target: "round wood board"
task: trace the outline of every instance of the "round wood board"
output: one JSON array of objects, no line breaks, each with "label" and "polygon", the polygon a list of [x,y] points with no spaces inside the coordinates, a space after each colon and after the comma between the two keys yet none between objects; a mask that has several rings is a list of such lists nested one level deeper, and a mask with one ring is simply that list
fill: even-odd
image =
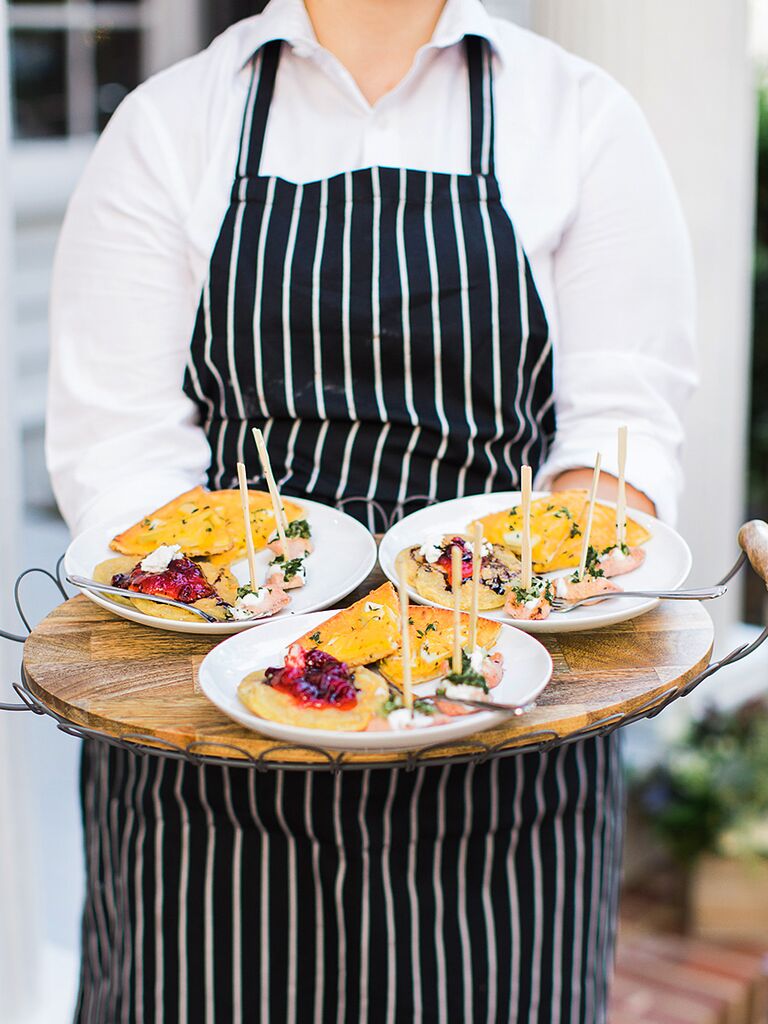
[{"label": "round wood board", "polygon": [[[268,763],[327,766],[330,758],[310,749],[286,748],[231,721],[203,696],[197,685],[197,671],[204,657],[218,641],[149,628],[125,621],[80,596],[63,603],[36,627],[25,643],[24,664],[28,688],[47,708],[73,724],[117,738],[133,734],[157,739],[160,754],[163,741],[185,748],[194,742],[196,755],[231,759],[266,758]],[[627,717],[651,707],[676,688],[682,688],[709,664],[714,634],[711,616],[696,602],[666,602],[643,617],[602,630],[540,637],[554,659],[554,676],[535,709],[496,728],[463,742],[421,753],[419,764],[448,757],[465,758],[489,746],[523,746],[537,734],[550,733],[564,739],[614,716]],[[406,764],[410,755],[399,753],[344,753],[343,763]],[[345,603],[351,603],[384,580],[379,569]]]}]

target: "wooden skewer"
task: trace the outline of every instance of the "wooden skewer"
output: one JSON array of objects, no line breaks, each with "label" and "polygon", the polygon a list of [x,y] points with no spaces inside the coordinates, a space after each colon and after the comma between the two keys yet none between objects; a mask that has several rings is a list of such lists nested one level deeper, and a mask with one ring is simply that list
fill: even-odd
[{"label": "wooden skewer", "polygon": [[522,523],[523,527],[522,534],[522,586],[526,591],[530,589],[532,584],[532,557],[531,534],[531,507],[532,475],[531,466],[523,466],[521,472],[521,483]]},{"label": "wooden skewer", "polygon": [[283,548],[283,553],[286,560],[288,554],[286,534],[287,523],[285,519],[281,500],[272,470],[270,461],[262,431],[258,428],[253,428],[253,434],[272,502],[278,536]]},{"label": "wooden skewer", "polygon": [[462,648],[461,625],[462,620],[461,601],[462,571],[462,551],[455,544],[452,548],[452,581],[454,620],[454,634],[452,667],[455,674],[460,675],[462,668]]},{"label": "wooden skewer", "polygon": [[249,570],[250,586],[254,592],[258,591],[255,547],[254,545],[250,513],[249,494],[246,470],[244,463],[237,463],[238,478],[244,521],[245,536]]},{"label": "wooden skewer", "polygon": [[412,712],[414,703],[412,681],[409,618],[409,599],[405,568],[401,566],[398,575],[398,587],[400,606],[402,640],[401,645],[401,651],[403,670],[403,678],[402,687],[404,706]]},{"label": "wooden skewer", "polygon": [[579,572],[579,579],[582,579],[585,573],[592,526],[594,514],[594,509],[600,476],[601,458],[601,454],[597,453],[592,484],[589,500],[587,518],[582,546],[582,551]]},{"label": "wooden skewer", "polygon": [[473,549],[473,568],[469,636],[469,650],[470,656],[474,653],[477,643],[477,626],[480,580],[481,581],[483,528],[480,522],[474,524]]},{"label": "wooden skewer", "polygon": [[618,432],[618,487],[616,517],[617,535],[617,545],[621,546],[626,544],[626,481],[625,476],[627,452],[628,430],[627,426],[621,426]]}]

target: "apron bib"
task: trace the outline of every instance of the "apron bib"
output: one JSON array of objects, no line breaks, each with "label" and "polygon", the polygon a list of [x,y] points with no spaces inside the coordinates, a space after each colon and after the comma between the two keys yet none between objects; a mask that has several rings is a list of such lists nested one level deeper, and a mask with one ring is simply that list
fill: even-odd
[{"label": "apron bib", "polygon": [[493,84],[489,52],[478,37],[466,38],[471,118],[471,175],[376,167],[351,171],[304,185],[258,173],[282,43],[268,43],[256,58],[244,120],[236,179],[202,293],[183,388],[196,404],[213,453],[207,481],[212,488],[236,486],[236,463],[242,460],[256,475],[259,464],[251,429],[263,428],[277,479],[286,493],[334,504],[354,498],[374,499],[388,512],[407,503],[519,487],[519,465],[540,466],[554,431],[552,348],[546,317],[526,258],[501,199],[494,168]]}]

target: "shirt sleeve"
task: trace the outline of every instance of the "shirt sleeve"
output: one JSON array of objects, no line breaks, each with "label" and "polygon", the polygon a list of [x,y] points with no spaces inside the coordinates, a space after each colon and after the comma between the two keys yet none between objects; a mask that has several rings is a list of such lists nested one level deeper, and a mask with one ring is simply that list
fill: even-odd
[{"label": "shirt sleeve", "polygon": [[[617,428],[626,424],[630,430],[626,480],[654,501],[660,518],[674,522],[682,480],[680,458],[683,439],[681,412],[696,382],[694,273],[689,239],[670,174],[641,111],[628,94],[612,83],[609,98],[581,133],[581,187],[576,212],[562,238],[553,263],[559,329],[555,344],[556,439],[535,483],[544,490],[558,474],[568,469],[593,465],[599,450],[606,473],[617,474]],[[604,91],[606,79],[601,75],[597,85]]]},{"label": "shirt sleeve", "polygon": [[184,367],[195,317],[199,285],[191,277],[184,234],[184,210],[189,201],[187,185],[157,112],[140,90],[125,99],[102,136],[70,204],[57,250],[51,301],[51,358],[48,401],[46,455],[55,493],[64,517],[75,534],[96,523],[154,507],[204,480],[211,453],[194,405],[182,392]]}]

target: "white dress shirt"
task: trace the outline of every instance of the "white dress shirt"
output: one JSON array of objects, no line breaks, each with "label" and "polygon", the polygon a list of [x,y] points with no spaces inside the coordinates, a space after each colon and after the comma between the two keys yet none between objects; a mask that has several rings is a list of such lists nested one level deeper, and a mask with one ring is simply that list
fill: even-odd
[{"label": "white dress shirt", "polygon": [[695,381],[693,272],[688,240],[674,189],[660,152],[636,103],[607,74],[535,35],[489,15],[479,0],[448,0],[431,42],[422,47],[403,81],[371,107],[346,69],[317,42],[302,0],[273,0],[263,13],[232,26],[205,51],[148,80],[125,100],[103,133],[72,201],[63,228],[54,274],[47,456],[57,499],[72,531],[155,506],[204,480],[211,454],[192,402],[182,393],[183,372],[203,280],[230,196],[248,80],[247,62],[260,45],[274,38],[286,39],[267,129],[262,174],[303,182],[375,165],[469,174],[469,104],[463,38],[469,32],[489,39],[494,53],[497,173],[504,203],[527,251],[553,334],[558,434],[536,484],[542,488],[564,469],[591,465],[600,450],[605,470],[616,473],[616,429],[625,422],[631,430],[627,480],[654,500],[661,516],[673,520],[680,486],[681,409]]}]

